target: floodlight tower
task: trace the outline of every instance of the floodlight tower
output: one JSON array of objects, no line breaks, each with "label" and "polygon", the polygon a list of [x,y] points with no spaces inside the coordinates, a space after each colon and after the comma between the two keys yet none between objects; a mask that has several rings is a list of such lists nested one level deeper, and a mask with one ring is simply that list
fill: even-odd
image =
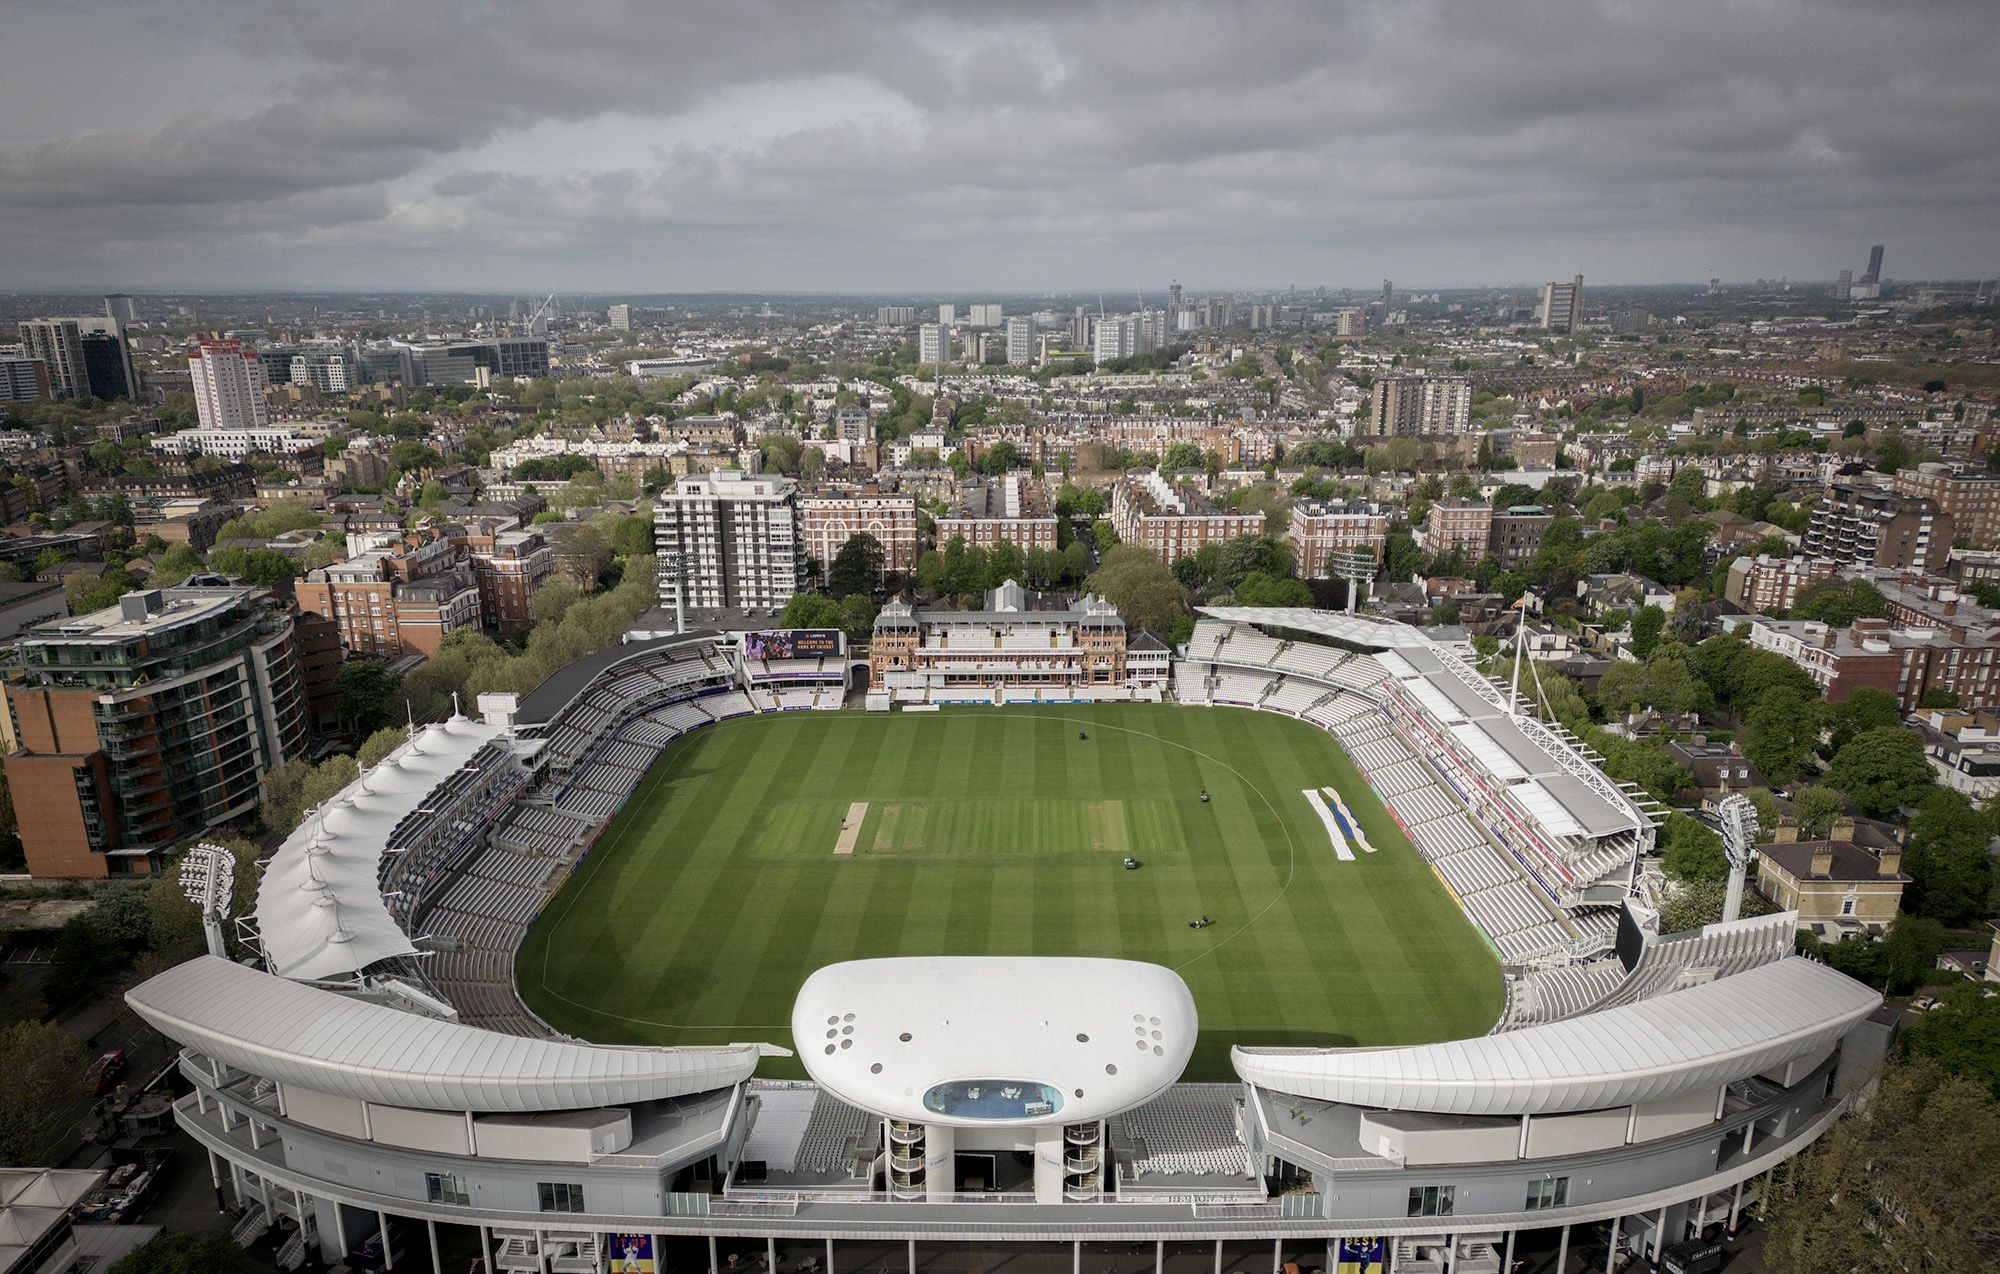
[{"label": "floodlight tower", "polygon": [[1326,564],[1331,574],[1347,582],[1347,612],[1350,616],[1355,612],[1356,600],[1360,586],[1372,583],[1378,570],[1374,554],[1365,548],[1329,551]]},{"label": "floodlight tower", "polygon": [[1756,806],[1744,795],[1733,794],[1724,798],[1717,807],[1718,820],[1730,871],[1722,916],[1724,922],[1739,919],[1748,866],[1753,852],[1759,826]]},{"label": "floodlight tower", "polygon": [[200,910],[208,951],[212,956],[227,958],[221,921],[228,913],[232,902],[236,858],[228,849],[209,843],[199,843],[183,853],[179,867],[179,881],[183,891]]}]

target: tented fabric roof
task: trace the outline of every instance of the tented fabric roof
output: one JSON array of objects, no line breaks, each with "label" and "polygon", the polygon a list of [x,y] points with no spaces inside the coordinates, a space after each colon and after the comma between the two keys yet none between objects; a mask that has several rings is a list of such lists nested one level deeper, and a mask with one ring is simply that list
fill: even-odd
[{"label": "tented fabric roof", "polygon": [[1596,1110],[1664,1100],[1698,1090],[1711,1090],[1829,1047],[1882,1002],[1878,993],[1828,967],[1800,957],[1789,957],[1739,974],[1616,1008],[1494,1035],[1411,1047],[1298,1051],[1233,1050],[1232,1061],[1242,1079],[1270,1090],[1367,1108],[1478,1116],[1511,1116]]},{"label": "tented fabric roof", "polygon": [[430,1110],[519,1113],[589,1108],[661,1099],[724,1088],[751,1077],[761,1052],[756,1044],[680,1049],[597,1046],[513,1036],[430,1017],[287,980],[213,956],[202,956],[168,970],[130,990],[125,999],[149,1024],[184,1045],[245,1072],[318,1092],[388,1105]]},{"label": "tented fabric roof", "polygon": [[1220,620],[1269,628],[1286,628],[1379,649],[1429,646],[1431,640],[1409,625],[1330,611],[1297,607],[1200,607],[1198,613]]},{"label": "tented fabric roof", "polygon": [[291,834],[266,865],[254,912],[269,967],[283,977],[317,980],[349,976],[377,962],[417,950],[382,902],[378,875],[388,837],[402,819],[422,806],[431,793],[460,769],[482,746],[503,734],[503,729],[455,715],[448,721],[425,726],[354,783],[345,788]]}]

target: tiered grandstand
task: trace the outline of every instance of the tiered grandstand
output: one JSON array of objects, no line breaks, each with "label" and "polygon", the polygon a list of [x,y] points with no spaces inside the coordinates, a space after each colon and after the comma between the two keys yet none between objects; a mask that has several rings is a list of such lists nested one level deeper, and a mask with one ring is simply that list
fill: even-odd
[{"label": "tiered grandstand", "polygon": [[392,1248],[396,1265],[537,1269],[841,1270],[1152,1254],[1216,1268],[1383,1268],[1498,1274],[1532,1231],[1544,1253],[1596,1231],[1666,1267],[1734,1226],[1770,1172],[1824,1133],[1871,1074],[1889,1038],[1866,1021],[1881,997],[1824,965],[1789,955],[1796,919],[1790,912],[1665,936],[1624,886],[1654,832],[1648,813],[1557,732],[1506,712],[1505,694],[1411,629],[1314,611],[1206,611],[1172,680],[1182,701],[1288,714],[1332,733],[1463,908],[1506,958],[1508,1007],[1496,1033],[1416,1045],[1231,1049],[1237,1084],[1177,1084],[1202,1034],[1190,990],[1173,969],[1137,961],[984,956],[853,961],[820,967],[794,1002],[790,1037],[813,1082],[757,1080],[768,1045],[626,1048],[549,1038],[513,995],[513,954],[535,913],[664,750],[715,720],[826,703],[830,685],[745,678],[735,642],[714,633],[639,641],[580,660],[518,704],[508,695],[422,731],[311,817],[269,860],[255,907],[262,967],[209,954],[156,975],[127,994],[136,1013],[181,1046],[175,1121],[212,1158],[218,1194],[251,1221],[293,1229],[286,1252],[357,1266]]},{"label": "tiered grandstand", "polygon": [[1283,712],[1331,731],[1472,920],[1510,964],[1536,961],[1603,935],[1575,919],[1571,908],[1622,896],[1622,876],[1653,835],[1651,817],[1566,740],[1538,724],[1508,715],[1501,692],[1462,661],[1403,626],[1319,612],[1256,610],[1204,611],[1175,675],[1176,692],[1183,701]]}]

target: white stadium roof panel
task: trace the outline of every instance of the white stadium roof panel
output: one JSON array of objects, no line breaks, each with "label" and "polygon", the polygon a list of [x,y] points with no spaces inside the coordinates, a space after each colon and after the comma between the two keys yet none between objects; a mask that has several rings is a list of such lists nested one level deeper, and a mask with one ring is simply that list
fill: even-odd
[{"label": "white stadium roof panel", "polygon": [[1505,748],[1498,745],[1480,723],[1461,721],[1448,725],[1449,732],[1496,779],[1507,782],[1526,777],[1529,772],[1514,761]]},{"label": "white stadium roof panel", "polygon": [[1055,957],[908,957],[861,960],[826,966],[809,977],[795,1000],[791,1028],[800,1057],[814,1080],[847,1103],[895,1118],[965,1127],[1073,1123],[1108,1117],[1150,1100],[1179,1079],[1198,1039],[1193,997],[1178,974],[1158,965],[1115,959]]},{"label": "white stadium roof panel", "polygon": [[1530,815],[1549,832],[1557,836],[1568,837],[1582,835],[1584,827],[1567,813],[1562,803],[1537,780],[1527,779],[1511,786],[1508,790]]},{"label": "white stadium roof panel", "polygon": [[254,913],[267,960],[273,971],[287,978],[321,980],[348,977],[382,960],[415,953],[416,948],[388,911],[379,887],[381,864],[391,832],[487,743],[504,735],[503,728],[456,716],[446,722],[427,725],[305,821],[266,863]]},{"label": "white stadium roof panel", "polygon": [[1293,607],[1197,607],[1199,614],[1227,622],[1241,623],[1264,628],[1284,628],[1378,649],[1428,646],[1429,639],[1409,625],[1331,611]]},{"label": "white stadium roof panel", "polygon": [[148,1023],[183,1044],[240,1070],[335,1096],[418,1109],[518,1113],[586,1108],[667,1098],[723,1088],[751,1077],[762,1050],[755,1044],[702,1049],[607,1047],[513,1036],[389,1007],[277,977],[217,957],[202,956],[161,973],[127,992],[126,1000]]},{"label": "white stadium roof panel", "polygon": [[1499,1034],[1418,1046],[1284,1052],[1234,1049],[1231,1060],[1244,1080],[1275,1092],[1369,1108],[1474,1116],[1515,1116],[1599,1110],[1662,1100],[1721,1085],[1825,1049],[1881,1004],[1879,993],[1823,965],[1796,956],[1728,977],[1612,1009]]}]

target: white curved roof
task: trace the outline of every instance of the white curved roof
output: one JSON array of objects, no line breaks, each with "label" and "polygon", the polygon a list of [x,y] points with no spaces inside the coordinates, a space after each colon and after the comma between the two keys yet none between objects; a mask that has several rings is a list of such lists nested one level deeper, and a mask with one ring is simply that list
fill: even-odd
[{"label": "white curved roof", "polygon": [[1521,1115],[1593,1110],[1654,1101],[1744,1078],[1829,1046],[1882,1002],[1875,991],[1823,965],[1796,956],[1755,969],[1633,1004],[1501,1034],[1413,1047],[1286,1052],[1233,1049],[1232,1062],[1242,1079],[1270,1090],[1368,1108],[1464,1115]]},{"label": "white curved roof", "polygon": [[448,721],[425,726],[354,783],[347,786],[289,836],[265,866],[254,913],[269,966],[283,977],[316,980],[350,976],[373,963],[417,950],[381,900],[378,871],[389,835],[403,818],[420,807],[432,791],[458,771],[482,746],[505,733],[502,728],[455,716]]},{"label": "white curved roof", "polygon": [[1335,611],[1298,607],[1197,607],[1197,613],[1220,620],[1257,626],[1286,628],[1379,649],[1428,647],[1434,644],[1423,633],[1410,625]]},{"label": "white curved roof", "polygon": [[432,1110],[515,1113],[575,1109],[653,1100],[725,1088],[752,1076],[761,1051],[754,1043],[703,1049],[608,1047],[516,1037],[428,1017],[297,983],[213,956],[202,956],[168,970],[128,991],[126,1001],[147,1022],[177,1041],[239,1070],[318,1092],[389,1105]]},{"label": "white curved roof", "polygon": [[850,1105],[895,1118],[965,1127],[1065,1123],[1104,1118],[1148,1101],[1179,1078],[1197,1041],[1197,1018],[1191,994],[1177,974],[1161,966],[1115,959],[1008,957],[908,957],[854,961],[824,967],[808,978],[795,1000],[792,1021],[795,1046],[811,1077]]}]

